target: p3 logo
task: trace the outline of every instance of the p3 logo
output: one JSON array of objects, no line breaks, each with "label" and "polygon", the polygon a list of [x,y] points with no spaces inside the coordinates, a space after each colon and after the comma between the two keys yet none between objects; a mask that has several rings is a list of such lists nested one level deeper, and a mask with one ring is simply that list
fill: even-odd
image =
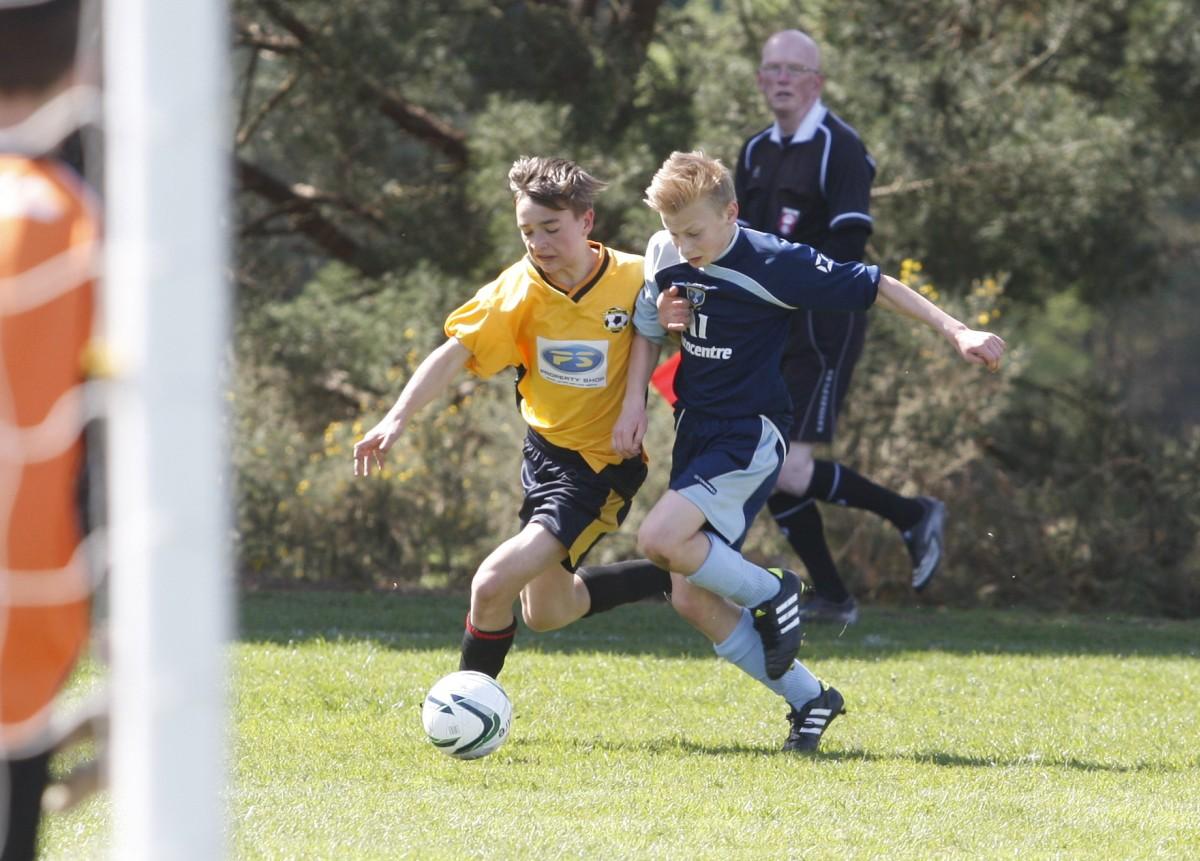
[{"label": "p3 logo", "polygon": [[571,341],[545,338],[538,336],[537,341],[537,370],[541,377],[552,383],[578,388],[599,388],[607,385],[607,374],[608,342],[603,340],[594,341],[588,340]]}]

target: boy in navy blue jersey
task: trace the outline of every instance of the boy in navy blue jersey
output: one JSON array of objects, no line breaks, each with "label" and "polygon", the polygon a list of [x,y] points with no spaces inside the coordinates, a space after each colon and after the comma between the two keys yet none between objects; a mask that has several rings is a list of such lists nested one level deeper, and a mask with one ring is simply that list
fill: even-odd
[{"label": "boy in navy blue jersey", "polygon": [[797,609],[799,581],[793,572],[760,568],[738,552],[749,526],[773,488],[787,449],[792,407],[781,371],[781,357],[792,312],[800,307],[833,312],[864,311],[877,301],[942,333],[965,360],[997,369],[1006,344],[993,334],[971,330],[898,281],[861,262],[839,264],[814,249],[739,226],[733,179],[723,164],[700,153],[675,153],[665,161],[646,191],[646,202],[660,214],[665,229],[650,239],[645,260],[646,283],[634,309],[637,334],[631,353],[624,410],[613,431],[617,452],[638,452],[646,429],[645,391],[662,343],[675,330],[682,336],[682,360],[676,380],[676,432],[669,491],[654,505],[638,532],[639,549],[653,562],[673,572],[672,601],[680,613],[715,643],[716,652],[787,698],[793,709],[787,749],[814,749],[829,721],[843,710],[843,698],[835,689],[824,686],[795,659],[800,637]]}]

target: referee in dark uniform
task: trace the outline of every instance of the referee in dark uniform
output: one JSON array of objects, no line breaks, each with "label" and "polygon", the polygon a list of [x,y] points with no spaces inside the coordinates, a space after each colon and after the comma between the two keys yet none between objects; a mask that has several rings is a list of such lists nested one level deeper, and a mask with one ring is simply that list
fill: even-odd
[{"label": "referee in dark uniform", "polygon": [[[803,608],[806,620],[855,623],[858,607],[841,579],[825,541],[817,500],[870,510],[889,520],[901,531],[913,562],[913,588],[923,590],[941,562],[944,504],[930,497],[903,497],[837,462],[813,459],[814,444],[833,442],[841,407],[864,342],[867,314],[803,311],[795,314],[783,365],[794,407],[792,442],[769,508],[813,580],[814,594]],[[744,142],[734,172],[740,219],[744,225],[812,246],[836,261],[861,261],[873,225],[868,206],[876,166],[855,130],[821,104],[823,82],[818,45],[804,32],[789,30],[773,34],[764,45],[756,81],[776,121]]]}]

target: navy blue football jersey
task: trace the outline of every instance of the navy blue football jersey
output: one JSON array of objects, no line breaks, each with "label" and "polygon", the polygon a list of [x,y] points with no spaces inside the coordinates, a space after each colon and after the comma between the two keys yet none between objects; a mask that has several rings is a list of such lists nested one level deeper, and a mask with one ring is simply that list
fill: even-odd
[{"label": "navy blue football jersey", "polygon": [[638,333],[661,344],[667,334],[658,319],[656,302],[659,294],[674,285],[692,301],[693,311],[689,330],[682,335],[681,363],[674,382],[679,406],[720,417],[767,416],[785,432],[790,425],[791,402],[779,368],[792,311],[799,309],[838,312],[863,311],[874,303],[880,277],[879,268],[855,262],[837,263],[811,247],[738,226],[732,243],[720,258],[700,270],[683,261],[665,229],[651,237],[645,257],[646,283],[637,300],[634,321]]}]

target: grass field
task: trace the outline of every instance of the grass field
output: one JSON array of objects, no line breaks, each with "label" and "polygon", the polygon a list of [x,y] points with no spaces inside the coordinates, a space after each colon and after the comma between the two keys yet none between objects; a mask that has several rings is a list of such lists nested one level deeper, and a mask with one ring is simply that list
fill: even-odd
[{"label": "grass field", "polygon": [[[644,604],[590,619],[555,635],[521,633],[501,680],[516,704],[511,738],[495,755],[472,763],[451,760],[426,743],[418,715],[424,692],[436,678],[455,667],[465,599],[312,593],[250,595],[242,602],[240,638],[233,649],[230,844],[234,857],[279,859],[406,858],[772,859],[781,858],[1198,858],[1200,846],[1200,624],[1110,618],[1050,617],[1011,613],[868,609],[849,630],[811,629],[801,658],[845,694],[849,713],[833,724],[818,755],[805,758],[776,751],[786,734],[785,709],[770,693],[721,661],[664,604]],[[101,797],[52,822],[45,835],[46,858],[96,857],[106,846],[110,805]]]}]

